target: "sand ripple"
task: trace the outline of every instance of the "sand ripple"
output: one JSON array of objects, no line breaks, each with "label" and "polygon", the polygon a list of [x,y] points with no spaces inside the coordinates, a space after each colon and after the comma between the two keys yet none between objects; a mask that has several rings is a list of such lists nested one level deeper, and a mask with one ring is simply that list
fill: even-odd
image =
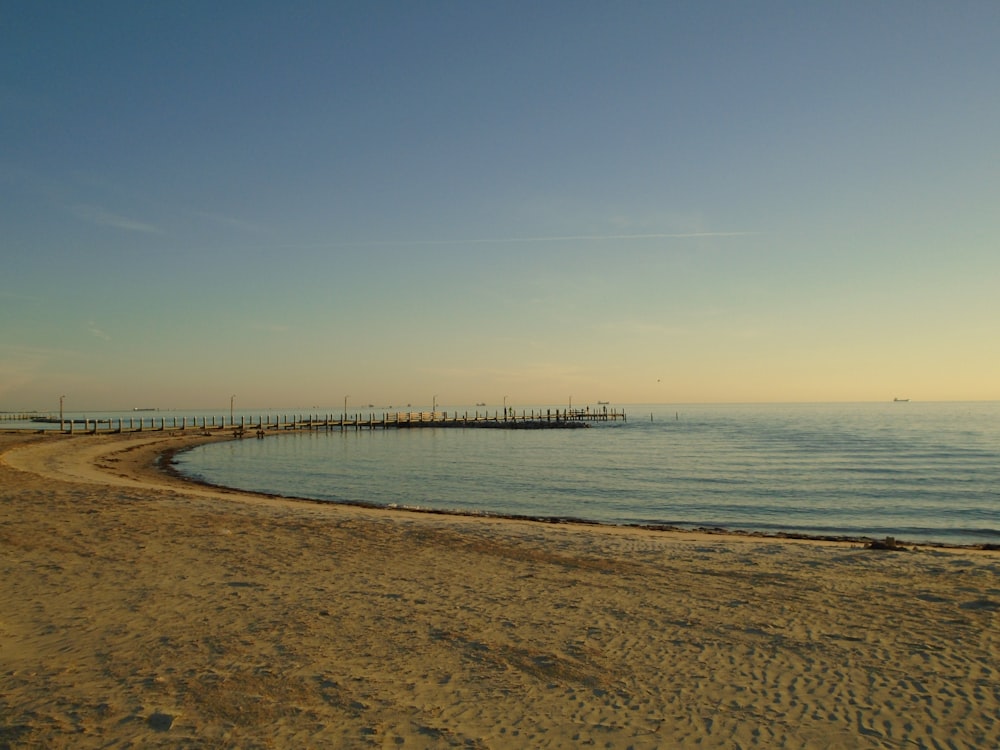
[{"label": "sand ripple", "polygon": [[158,451],[193,439],[187,436],[37,438],[0,434],[0,661],[0,747],[506,747],[947,748],[1000,747],[1000,556],[969,550],[871,551],[856,546],[419,515],[298,503],[197,487],[161,475],[153,465]]}]

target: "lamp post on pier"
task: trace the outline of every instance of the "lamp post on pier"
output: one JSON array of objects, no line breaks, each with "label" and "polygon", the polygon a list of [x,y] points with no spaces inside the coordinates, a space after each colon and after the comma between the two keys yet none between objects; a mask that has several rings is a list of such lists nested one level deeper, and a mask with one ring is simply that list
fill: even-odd
[{"label": "lamp post on pier", "polygon": [[436,410],[436,404],[437,394],[435,394],[432,398],[432,420],[433,418],[433,414]]},{"label": "lamp post on pier", "polygon": [[346,420],[347,403],[348,401],[349,395],[345,395],[344,398],[343,412],[342,421]]},{"label": "lamp post on pier", "polygon": [[234,425],[234,408],[235,394],[231,396],[230,409],[230,421],[231,425]]},{"label": "lamp post on pier", "polygon": [[59,398],[60,427],[60,431],[64,429],[63,408],[64,403],[65,395],[61,395]]},{"label": "lamp post on pier", "polygon": [[503,408],[505,420],[507,417],[507,400],[508,396],[504,394],[503,399]]}]

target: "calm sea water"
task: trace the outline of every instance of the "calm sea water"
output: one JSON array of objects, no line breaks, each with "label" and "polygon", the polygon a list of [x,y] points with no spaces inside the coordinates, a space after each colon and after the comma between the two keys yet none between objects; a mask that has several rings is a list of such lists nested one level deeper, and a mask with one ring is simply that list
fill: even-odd
[{"label": "calm sea water", "polygon": [[773,532],[880,537],[890,535],[907,540],[958,543],[1000,543],[1000,403],[884,403],[880,404],[626,406],[629,422],[596,424],[591,429],[522,431],[475,429],[438,429],[293,433],[272,438],[209,444],[177,456],[178,469],[186,474],[217,485],[321,500],[492,514],[574,518],[612,524],[660,524]]}]

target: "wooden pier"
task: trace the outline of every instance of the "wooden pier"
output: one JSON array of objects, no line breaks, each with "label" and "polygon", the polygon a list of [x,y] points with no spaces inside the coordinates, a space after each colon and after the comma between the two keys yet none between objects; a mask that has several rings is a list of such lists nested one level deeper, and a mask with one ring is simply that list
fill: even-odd
[{"label": "wooden pier", "polygon": [[512,409],[506,413],[433,411],[429,412],[384,412],[378,417],[375,413],[350,415],[269,415],[253,417],[151,417],[135,416],[115,418],[79,418],[35,417],[32,421],[42,424],[58,424],[61,431],[70,433],[125,432],[195,430],[207,432],[231,431],[234,437],[263,436],[290,431],[333,431],[389,429],[448,428],[519,429],[560,429],[585,428],[596,422],[628,421],[625,412],[603,408],[598,410],[582,409],[554,409],[523,411],[517,415]]}]

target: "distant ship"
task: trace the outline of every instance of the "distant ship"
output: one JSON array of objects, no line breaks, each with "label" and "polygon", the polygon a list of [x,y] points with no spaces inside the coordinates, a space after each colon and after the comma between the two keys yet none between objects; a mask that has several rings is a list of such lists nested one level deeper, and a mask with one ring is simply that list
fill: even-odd
[{"label": "distant ship", "polygon": [[598,401],[597,404],[600,405],[609,405],[610,402],[608,401]]},{"label": "distant ship", "polygon": [[133,407],[133,412],[143,412],[158,411],[158,409],[153,407]]},{"label": "distant ship", "polygon": [[898,397],[893,399],[894,402],[908,402],[911,400],[908,398],[898,398]]}]

